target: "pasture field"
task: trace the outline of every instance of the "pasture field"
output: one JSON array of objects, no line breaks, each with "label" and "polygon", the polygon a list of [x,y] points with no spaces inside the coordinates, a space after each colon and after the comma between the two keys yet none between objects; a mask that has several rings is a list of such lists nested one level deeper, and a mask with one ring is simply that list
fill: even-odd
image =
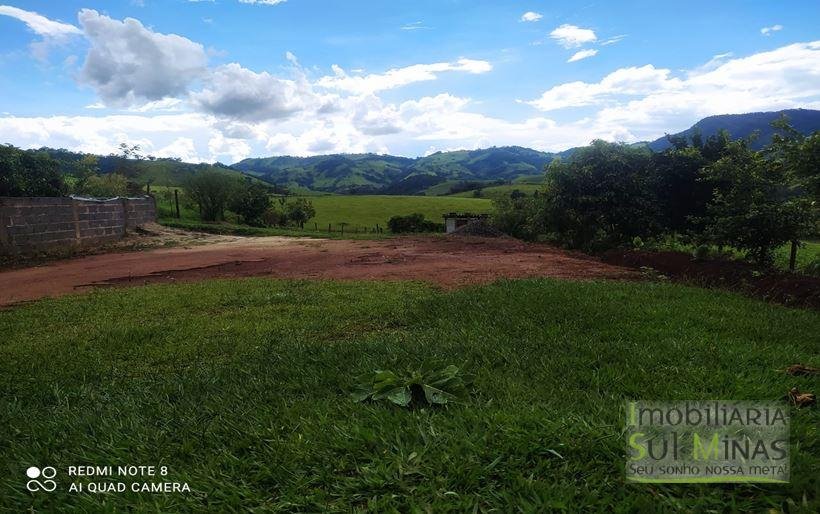
[{"label": "pasture field", "polygon": [[492,209],[492,202],[487,199],[443,197],[375,195],[351,196],[338,195],[332,196],[309,197],[318,214],[309,223],[317,223],[321,229],[329,224],[337,225],[342,221],[351,225],[372,226],[376,224],[385,227],[391,216],[421,213],[428,219],[438,223],[443,223],[442,215],[454,211],[458,212],[489,213]]},{"label": "pasture field", "polygon": [[[654,282],[569,282],[541,279],[500,282],[448,292],[414,282],[336,282],[247,279],[95,291],[89,295],[43,300],[0,311],[0,414],[0,510],[156,511],[396,511],[407,512],[558,511],[818,512],[819,412],[816,408],[791,409],[791,483],[783,485],[628,484],[625,480],[624,402],[631,399],[687,400],[692,399],[780,400],[791,387],[817,392],[818,377],[792,377],[778,370],[795,363],[816,364],[820,314],[772,305],[728,293]],[[391,404],[354,402],[348,397],[359,375],[381,369],[403,372],[426,364],[455,364],[472,378],[467,401],[440,408],[405,409]],[[25,468],[35,462],[52,466],[129,464],[167,466],[169,481],[187,483],[189,494],[97,494],[65,492],[67,477],[58,476],[59,490],[33,496],[23,488]]]},{"label": "pasture field", "polygon": [[[509,196],[513,191],[517,190],[529,196],[531,196],[534,192],[543,190],[544,186],[533,184],[513,184],[509,185],[505,185],[486,187],[481,190],[482,198],[493,199],[505,196]],[[474,198],[474,191],[464,191],[450,196],[453,197]]]},{"label": "pasture field", "polygon": [[[342,222],[347,224],[346,232],[352,232],[355,227],[372,228],[377,224],[386,230],[387,222],[392,216],[422,213],[428,219],[438,223],[443,223],[442,214],[455,211],[459,212],[488,213],[493,209],[492,200],[484,198],[470,198],[382,195],[325,195],[321,196],[307,196],[316,210],[316,216],[305,225],[305,232],[314,232],[314,224],[318,226],[319,231],[326,233],[328,224],[332,225],[334,231],[338,231]],[[172,189],[157,188],[156,194],[159,218],[170,224],[180,226],[185,225],[189,228],[196,228],[191,225],[200,219],[196,208],[185,203],[181,196],[181,221],[177,222],[174,218]],[[275,235],[285,233],[302,233],[298,230],[279,230],[256,235]],[[229,213],[229,222],[237,222],[236,217]],[[278,207],[278,203],[274,197],[274,205]]]}]

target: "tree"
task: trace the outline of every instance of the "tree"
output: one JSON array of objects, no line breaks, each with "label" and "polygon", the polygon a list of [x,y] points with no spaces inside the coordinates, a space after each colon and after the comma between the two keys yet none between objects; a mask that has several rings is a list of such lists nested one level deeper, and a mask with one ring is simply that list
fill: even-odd
[{"label": "tree", "polygon": [[596,140],[590,146],[578,149],[566,163],[556,159],[548,168],[545,193],[542,197],[545,206],[541,213],[543,226],[558,242],[571,247],[589,250],[599,250],[631,241],[637,236],[644,238],[657,234],[660,230],[659,213],[652,177],[647,168],[650,157],[649,149]]},{"label": "tree", "polygon": [[78,192],[92,197],[109,198],[119,196],[125,196],[127,193],[127,180],[125,176],[117,173],[111,173],[103,175],[94,175],[87,177]]},{"label": "tree", "polygon": [[224,211],[237,185],[236,180],[228,174],[212,170],[206,170],[192,175],[185,180],[184,187],[188,196],[198,205],[202,221],[216,221],[224,219]]},{"label": "tree", "polygon": [[68,188],[60,171],[58,162],[46,153],[38,151],[25,151],[10,145],[0,145],[0,196],[62,196],[66,193]]},{"label": "tree", "polygon": [[285,208],[286,215],[289,220],[297,225],[301,228],[303,228],[305,223],[316,215],[315,209],[310,201],[304,198],[298,198],[292,202],[288,203]]},{"label": "tree", "polygon": [[745,251],[762,266],[771,264],[774,249],[787,242],[800,239],[810,230],[813,219],[811,202],[799,189],[790,184],[787,168],[765,158],[764,154],[750,149],[747,141],[739,140],[730,143],[727,154],[705,169],[706,175],[720,185],[714,189],[713,197],[708,206],[703,237],[706,241],[721,245],[726,244]]},{"label": "tree", "polygon": [[239,215],[240,215],[244,223],[251,225],[260,225],[264,224],[262,217],[271,205],[269,194],[269,188],[258,182],[241,180],[235,189],[229,203],[229,209]]},{"label": "tree", "polygon": [[796,185],[804,188],[813,195],[815,200],[820,201],[820,130],[810,135],[804,136],[790,125],[787,118],[783,116],[771,124],[780,132],[773,135],[772,142],[765,152],[775,166],[780,167]]}]

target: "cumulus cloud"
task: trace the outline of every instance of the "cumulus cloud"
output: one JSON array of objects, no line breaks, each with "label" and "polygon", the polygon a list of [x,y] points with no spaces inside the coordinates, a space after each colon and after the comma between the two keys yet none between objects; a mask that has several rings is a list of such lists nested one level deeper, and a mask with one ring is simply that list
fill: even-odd
[{"label": "cumulus cloud", "polygon": [[7,16],[17,19],[22,22],[33,32],[43,38],[31,44],[31,49],[33,54],[37,59],[45,60],[51,47],[65,42],[69,37],[82,34],[81,30],[73,25],[49,19],[33,11],[28,11],[11,6],[5,5],[0,5],[0,15]]},{"label": "cumulus cloud", "polygon": [[236,63],[231,63],[216,68],[207,79],[207,85],[203,91],[192,93],[191,98],[195,105],[206,112],[220,116],[249,121],[259,121],[269,119],[283,119],[314,104],[317,99],[310,87],[304,80],[290,80],[278,78],[265,72],[257,73],[247,69]]},{"label": "cumulus cloud", "polygon": [[443,62],[428,64],[418,64],[400,68],[391,69],[384,73],[361,76],[350,76],[339,65],[333,65],[334,75],[322,77],[317,81],[317,85],[329,89],[334,89],[359,94],[367,94],[396,88],[417,82],[436,80],[439,73],[456,71],[477,74],[485,73],[492,70],[492,65],[487,61],[462,58],[455,62]]},{"label": "cumulus cloud", "polygon": [[525,102],[543,111],[550,111],[570,107],[580,107],[598,103],[616,95],[636,95],[647,94],[667,88],[679,88],[681,84],[680,79],[670,78],[670,69],[658,69],[651,65],[640,67],[623,68],[609,74],[597,83],[587,83],[579,81],[558,85],[543,93],[540,98]]},{"label": "cumulus cloud", "polygon": [[174,34],[160,34],[145,27],[137,20],[129,17],[120,22],[92,10],[84,9],[79,12],[79,20],[85,34],[91,45],[80,75],[81,81],[93,87],[104,101],[113,105],[126,105],[134,103],[140,99],[151,100],[160,100],[166,97],[184,95],[192,81],[203,76],[206,70],[207,56],[203,46],[188,39]]},{"label": "cumulus cloud", "polygon": [[590,29],[581,28],[577,26],[569,24],[563,24],[550,32],[550,37],[558,42],[562,46],[566,48],[576,48],[588,43],[596,42],[597,37],[594,31]]},{"label": "cumulus cloud", "polygon": [[540,13],[529,11],[523,14],[520,19],[521,22],[537,22],[544,17]]},{"label": "cumulus cloud", "polygon": [[776,24],[775,25],[768,27],[764,27],[760,29],[761,34],[765,36],[769,36],[772,34],[771,33],[779,31],[783,29],[783,25]]},{"label": "cumulus cloud", "polygon": [[569,63],[574,62],[588,58],[594,56],[598,53],[598,50],[592,49],[582,50],[577,52],[570,57],[567,62]]},{"label": "cumulus cloud", "polygon": [[628,141],[638,137],[683,129],[702,117],[718,114],[775,110],[799,107],[820,108],[820,41],[795,44],[741,58],[729,59],[724,55],[710,68],[676,77],[667,69],[658,69],[651,65],[615,70],[596,83],[575,82],[558,85],[545,92],[541,97],[527,103],[543,111],[600,104],[601,110],[595,115],[594,123],[597,127],[620,131]]}]

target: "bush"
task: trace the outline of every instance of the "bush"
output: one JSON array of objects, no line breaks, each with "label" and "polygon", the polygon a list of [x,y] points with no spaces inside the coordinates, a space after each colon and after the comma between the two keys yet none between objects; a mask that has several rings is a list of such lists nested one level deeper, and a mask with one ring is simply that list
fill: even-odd
[{"label": "bush", "polygon": [[299,198],[285,205],[285,212],[287,220],[303,229],[305,223],[316,215],[316,211],[312,203],[308,200],[304,198]]},{"label": "bush", "polygon": [[806,264],[802,267],[802,271],[807,274],[811,275],[820,276],[820,257],[816,257],[811,261]]},{"label": "bush", "polygon": [[505,234],[521,239],[532,240],[536,238],[538,234],[542,232],[540,225],[541,204],[534,198],[508,198],[502,197],[494,200],[494,212],[492,218],[493,226]]},{"label": "bush", "polygon": [[81,186],[78,190],[79,194],[87,195],[100,198],[108,198],[120,196],[126,196],[128,192],[127,180],[125,176],[117,173],[110,173],[103,175],[92,175],[86,178]]},{"label": "bush", "polygon": [[404,216],[394,216],[389,219],[388,224],[389,230],[394,233],[406,233],[429,232],[439,232],[443,230],[443,224],[439,224],[425,219],[424,215],[419,213],[415,213]]},{"label": "bush", "polygon": [[211,170],[206,170],[188,177],[184,184],[187,195],[199,206],[201,221],[213,221],[224,220],[224,211],[230,198],[239,184],[235,178],[225,173]]},{"label": "bush", "polygon": [[229,209],[240,216],[245,224],[256,226],[263,225],[262,215],[270,208],[269,188],[260,183],[256,182],[244,181],[234,191],[229,203]]},{"label": "bush", "polygon": [[67,191],[67,186],[59,169],[59,163],[45,152],[25,151],[10,145],[0,145],[0,196],[63,196]]},{"label": "bush", "polygon": [[543,220],[546,232],[555,234],[557,241],[565,246],[593,251],[629,244],[637,235],[645,239],[660,233],[660,213],[648,166],[650,154],[646,148],[636,148],[629,145],[594,141],[591,146],[577,150],[566,164],[557,159],[550,165],[547,173]]}]

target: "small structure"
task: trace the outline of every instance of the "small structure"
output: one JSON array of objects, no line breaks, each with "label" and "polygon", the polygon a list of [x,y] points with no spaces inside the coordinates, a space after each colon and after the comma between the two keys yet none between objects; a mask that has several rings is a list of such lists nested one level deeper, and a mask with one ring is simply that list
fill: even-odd
[{"label": "small structure", "polygon": [[489,215],[485,214],[459,213],[448,213],[443,216],[445,221],[445,232],[449,234],[454,232],[460,228],[465,226],[473,221],[483,221],[488,219]]}]

